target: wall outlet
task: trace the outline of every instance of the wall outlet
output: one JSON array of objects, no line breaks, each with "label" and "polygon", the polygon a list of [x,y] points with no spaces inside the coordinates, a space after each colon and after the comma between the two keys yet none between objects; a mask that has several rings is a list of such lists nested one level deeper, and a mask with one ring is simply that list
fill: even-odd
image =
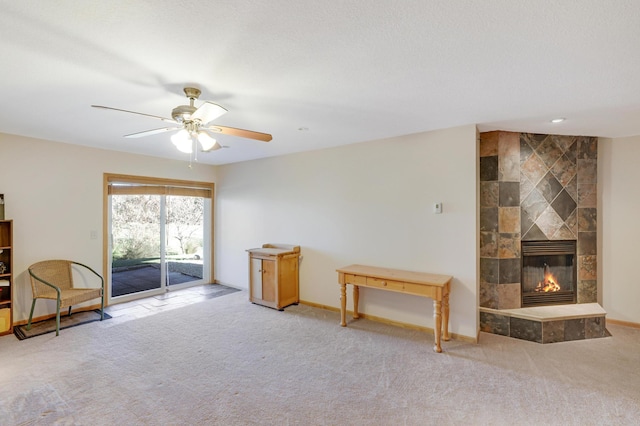
[{"label": "wall outlet", "polygon": [[442,212],[442,203],[440,202],[434,204],[434,213],[437,214],[441,214]]}]

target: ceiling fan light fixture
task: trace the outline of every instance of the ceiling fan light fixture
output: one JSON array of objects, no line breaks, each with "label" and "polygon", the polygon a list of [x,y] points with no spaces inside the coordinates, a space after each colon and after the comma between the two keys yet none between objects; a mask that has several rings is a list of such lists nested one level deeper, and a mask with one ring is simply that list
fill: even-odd
[{"label": "ceiling fan light fixture", "polygon": [[186,153],[193,153],[193,142],[189,132],[185,129],[182,129],[171,137],[172,143],[176,146],[179,151]]},{"label": "ceiling fan light fixture", "polygon": [[[210,151],[215,149],[218,149],[220,146],[217,142],[216,139],[212,138],[210,135],[203,131],[199,131],[197,135],[198,139],[203,151]],[[218,148],[215,146],[217,145]]]}]

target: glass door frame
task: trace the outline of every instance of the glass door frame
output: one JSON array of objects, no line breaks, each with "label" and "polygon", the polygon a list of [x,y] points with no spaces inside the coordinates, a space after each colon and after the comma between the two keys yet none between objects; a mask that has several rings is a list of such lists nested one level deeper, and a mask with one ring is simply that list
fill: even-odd
[{"label": "glass door frame", "polygon": [[[190,181],[104,173],[103,178],[103,275],[105,279],[105,301],[107,306],[111,304],[120,303],[140,298],[164,293],[171,290],[175,290],[205,283],[214,283],[214,247],[213,243],[214,203],[215,185],[211,182]],[[210,218],[204,221],[203,238],[203,279],[187,283],[170,285],[166,285],[166,268],[161,269],[161,288],[116,297],[118,299],[112,299],[111,294],[112,277],[111,264],[112,260],[110,227],[111,221],[111,207],[110,186],[114,183],[126,183],[142,187],[149,186],[155,192],[159,190],[164,191],[166,195],[191,195],[205,197],[204,214]],[[165,221],[164,212],[166,208],[164,200],[161,201],[161,222]],[[161,258],[164,263],[165,251],[162,247]],[[161,226],[161,238],[164,238],[164,227]]]}]

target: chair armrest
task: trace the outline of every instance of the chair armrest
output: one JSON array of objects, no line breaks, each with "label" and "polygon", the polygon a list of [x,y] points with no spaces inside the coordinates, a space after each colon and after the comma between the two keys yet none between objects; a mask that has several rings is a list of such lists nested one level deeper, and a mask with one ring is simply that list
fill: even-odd
[{"label": "chair armrest", "polygon": [[84,264],[77,262],[73,261],[69,261],[73,264],[81,266],[85,268],[91,272],[99,278],[100,278],[101,282],[101,287],[104,292],[104,278],[92,268]]}]

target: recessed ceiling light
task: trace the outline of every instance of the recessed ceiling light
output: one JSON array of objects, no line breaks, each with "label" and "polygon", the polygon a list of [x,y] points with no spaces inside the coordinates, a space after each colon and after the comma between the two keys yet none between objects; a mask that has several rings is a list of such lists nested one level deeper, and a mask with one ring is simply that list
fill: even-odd
[{"label": "recessed ceiling light", "polygon": [[561,117],[557,118],[555,118],[551,120],[551,123],[559,123],[565,121],[565,118]]}]

